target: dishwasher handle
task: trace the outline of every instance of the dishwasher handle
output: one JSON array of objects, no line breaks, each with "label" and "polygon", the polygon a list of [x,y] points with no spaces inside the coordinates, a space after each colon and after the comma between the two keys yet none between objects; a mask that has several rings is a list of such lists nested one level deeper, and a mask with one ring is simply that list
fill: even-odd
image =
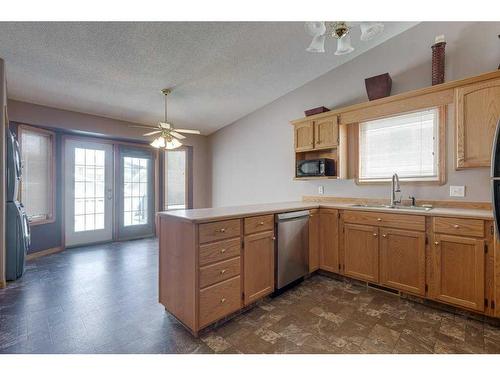
[{"label": "dishwasher handle", "polygon": [[292,220],[298,220],[306,218],[309,218],[310,212],[307,210],[302,210],[304,211],[300,211],[281,213],[276,215],[276,222],[280,222]]}]

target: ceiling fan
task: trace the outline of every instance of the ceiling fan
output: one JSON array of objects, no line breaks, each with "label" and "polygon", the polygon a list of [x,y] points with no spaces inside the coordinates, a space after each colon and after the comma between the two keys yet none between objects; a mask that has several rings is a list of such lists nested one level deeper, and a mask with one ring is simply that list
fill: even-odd
[{"label": "ceiling fan", "polygon": [[161,91],[165,97],[165,122],[159,122],[157,127],[141,125],[130,125],[130,127],[140,128],[154,130],[142,135],[146,137],[152,136],[158,134],[158,136],[149,144],[155,148],[175,149],[183,145],[180,140],[187,138],[180,133],[189,134],[200,134],[200,130],[184,129],[173,128],[175,127],[167,121],[167,97],[173,90],[166,88]]},{"label": "ceiling fan", "polygon": [[[353,26],[358,25],[358,23],[351,23],[351,26],[343,21],[339,21],[335,22],[305,22],[305,30],[313,39],[306,51],[310,52],[319,53],[325,52],[324,46],[326,36],[328,35],[336,39],[337,39],[337,49],[334,55],[342,55],[350,53],[354,51],[354,47],[351,45],[350,30]],[[373,22],[360,22],[359,25],[361,32],[360,41],[367,41],[372,39],[376,36],[383,32],[385,26],[381,23]]]}]

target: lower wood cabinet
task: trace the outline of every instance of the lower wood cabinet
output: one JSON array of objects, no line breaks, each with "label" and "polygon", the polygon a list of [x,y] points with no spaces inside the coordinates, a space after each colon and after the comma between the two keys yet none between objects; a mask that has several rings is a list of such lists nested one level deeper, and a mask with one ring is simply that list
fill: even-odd
[{"label": "lower wood cabinet", "polygon": [[320,224],[319,209],[315,209],[310,211],[309,228],[309,272],[313,272],[319,269],[320,263],[320,250],[319,246],[320,242],[319,235],[319,222]]},{"label": "lower wood cabinet", "polygon": [[380,283],[386,286],[418,295],[425,296],[425,233],[421,232],[395,229],[385,228],[380,228]]},{"label": "lower wood cabinet", "polygon": [[274,264],[275,260],[274,249],[274,243],[275,239],[273,231],[268,231],[260,233],[245,236],[243,253],[244,259],[244,304],[247,305],[274,291]]},{"label": "lower wood cabinet", "polygon": [[339,262],[338,217],[338,210],[328,209],[321,209],[319,216],[319,238],[320,260],[320,268],[332,272],[339,272]]},{"label": "lower wood cabinet", "polygon": [[379,247],[378,234],[379,228],[374,226],[345,223],[344,226],[344,273],[348,276],[370,282],[378,282],[379,278]]},{"label": "lower wood cabinet", "polygon": [[207,325],[241,308],[241,285],[240,276],[237,276],[230,279],[201,290],[199,294],[199,326],[202,327]]},{"label": "lower wood cabinet", "polygon": [[485,240],[451,235],[435,234],[433,243],[431,247],[431,254],[433,273],[432,279],[433,283],[432,292],[432,297],[437,300],[478,311],[484,311],[485,285]]}]

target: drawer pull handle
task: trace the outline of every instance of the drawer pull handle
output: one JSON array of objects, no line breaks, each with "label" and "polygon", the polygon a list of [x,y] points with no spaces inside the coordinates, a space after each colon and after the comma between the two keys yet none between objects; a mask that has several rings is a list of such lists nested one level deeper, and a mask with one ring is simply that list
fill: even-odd
[{"label": "drawer pull handle", "polygon": [[456,224],[452,226],[457,229],[460,227],[458,226],[460,225]]},{"label": "drawer pull handle", "polygon": [[226,251],[226,249],[224,248],[220,250],[221,254],[224,254]]},{"label": "drawer pull handle", "polygon": [[386,238],[388,236],[385,234],[383,234],[382,237]]},{"label": "drawer pull handle", "polygon": [[264,225],[264,222],[262,221],[258,224],[260,225]]},{"label": "drawer pull handle", "polygon": [[435,245],[439,245],[439,242],[437,241],[434,242]]},{"label": "drawer pull handle", "polygon": [[223,296],[220,301],[222,303],[224,303],[226,300]]},{"label": "drawer pull handle", "polygon": [[381,218],[377,218],[377,222],[378,220],[379,222],[383,220]]},{"label": "drawer pull handle", "polygon": [[227,269],[224,269],[220,271],[220,274],[223,275],[225,274],[226,270]]},{"label": "drawer pull handle", "polygon": [[218,232],[223,233],[227,230],[224,228],[220,228],[222,229],[217,229],[214,231]]},{"label": "drawer pull handle", "polygon": [[377,237],[377,233],[373,233],[373,236],[376,237]]}]

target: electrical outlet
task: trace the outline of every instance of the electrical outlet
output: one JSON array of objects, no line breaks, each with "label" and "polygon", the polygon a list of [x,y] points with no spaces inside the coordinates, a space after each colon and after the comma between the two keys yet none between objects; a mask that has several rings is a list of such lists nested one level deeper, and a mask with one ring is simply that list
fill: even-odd
[{"label": "electrical outlet", "polygon": [[321,195],[325,194],[324,193],[324,186],[318,186],[318,193]]},{"label": "electrical outlet", "polygon": [[450,186],[450,197],[465,197],[465,186]]}]

